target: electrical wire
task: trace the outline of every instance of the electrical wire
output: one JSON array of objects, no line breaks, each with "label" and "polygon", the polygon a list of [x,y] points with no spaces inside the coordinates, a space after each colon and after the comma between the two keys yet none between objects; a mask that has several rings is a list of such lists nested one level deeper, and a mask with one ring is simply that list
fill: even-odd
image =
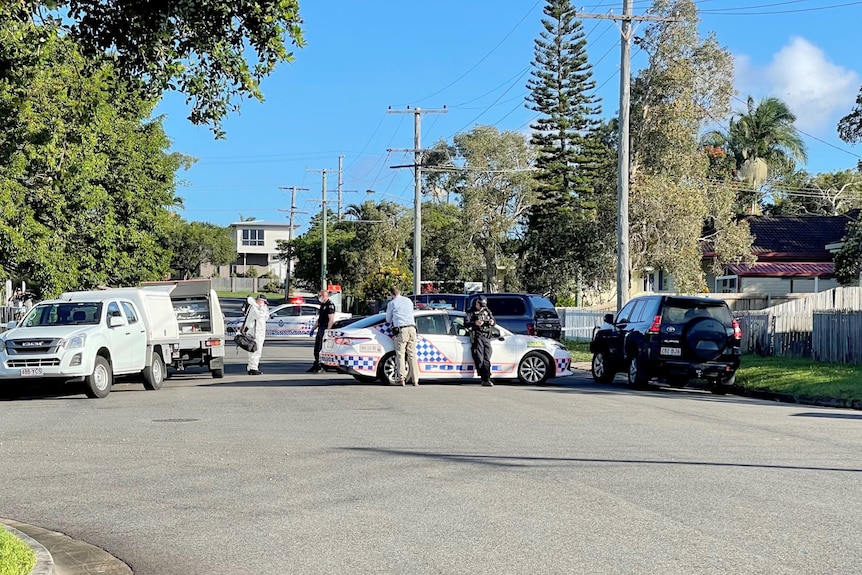
[{"label": "electrical wire", "polygon": [[862,5],[862,0],[827,6],[776,11],[746,12],[722,12],[715,10],[702,10],[701,14],[706,15],[729,16],[773,15],[809,12],[811,12],[833,9],[857,5]]}]

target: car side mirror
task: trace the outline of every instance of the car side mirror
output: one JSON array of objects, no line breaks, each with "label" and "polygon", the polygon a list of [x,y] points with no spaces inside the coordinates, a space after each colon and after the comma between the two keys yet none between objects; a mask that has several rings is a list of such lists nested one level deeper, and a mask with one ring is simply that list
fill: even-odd
[{"label": "car side mirror", "polygon": [[11,321],[7,323],[6,328],[8,330],[15,329],[13,328],[17,327],[17,322],[15,321]]},{"label": "car side mirror", "polygon": [[122,317],[115,316],[111,316],[109,319],[109,327],[113,328],[118,327],[125,325],[125,323]]},{"label": "car side mirror", "polygon": [[604,322],[608,324],[613,325],[613,322],[614,318],[613,314],[608,313],[604,315],[603,320]]},{"label": "car side mirror", "polygon": [[499,330],[493,326],[490,333],[492,338],[498,338],[503,339]]}]

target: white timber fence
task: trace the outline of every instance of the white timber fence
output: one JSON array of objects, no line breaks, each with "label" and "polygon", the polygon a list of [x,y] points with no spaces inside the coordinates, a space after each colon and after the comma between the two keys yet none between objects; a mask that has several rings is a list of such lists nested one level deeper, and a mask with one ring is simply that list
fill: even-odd
[{"label": "white timber fence", "polygon": [[603,318],[607,311],[587,310],[579,308],[556,308],[558,314],[561,322],[563,338],[578,341],[590,341],[596,327],[601,326],[603,322]]},{"label": "white timber fence", "polygon": [[793,358],[809,358],[821,361],[844,363],[862,363],[862,288],[858,287],[844,287],[813,294],[803,299],[799,299],[758,311],[734,312],[743,333],[742,352]]}]

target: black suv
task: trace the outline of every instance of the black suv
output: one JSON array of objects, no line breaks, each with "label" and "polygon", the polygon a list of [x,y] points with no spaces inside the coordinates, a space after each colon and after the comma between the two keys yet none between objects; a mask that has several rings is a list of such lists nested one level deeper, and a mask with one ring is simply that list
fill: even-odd
[{"label": "black suv", "polygon": [[671,387],[685,387],[691,379],[706,379],[712,393],[721,394],[735,381],[735,373],[740,364],[740,349],[741,331],[724,300],[701,297],[652,295],[632,298],[617,315],[607,314],[604,319],[609,326],[595,331],[589,349],[593,353],[592,374],[596,382],[606,383],[612,380],[617,372],[625,371],[630,385],[636,388],[644,387],[653,378],[664,379]]},{"label": "black suv", "polygon": [[560,340],[562,331],[560,319],[553,304],[548,298],[534,294],[500,293],[485,293],[481,294],[471,294],[467,300],[467,309],[471,308],[476,298],[481,295],[487,298],[489,308],[493,314],[497,323],[513,333],[539,336]]},{"label": "black suv", "polygon": [[459,311],[465,311],[465,306],[467,298],[467,294],[424,293],[418,296],[412,295],[408,296],[414,303],[415,309],[451,309]]}]

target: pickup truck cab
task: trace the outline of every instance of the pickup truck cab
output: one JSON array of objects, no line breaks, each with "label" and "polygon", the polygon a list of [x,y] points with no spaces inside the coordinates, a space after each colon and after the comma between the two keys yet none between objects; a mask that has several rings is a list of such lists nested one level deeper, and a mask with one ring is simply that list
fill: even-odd
[{"label": "pickup truck cab", "polygon": [[23,382],[36,379],[56,379],[71,383],[83,383],[86,396],[101,399],[109,394],[115,375],[141,374],[146,390],[160,389],[166,376],[166,366],[179,351],[179,334],[170,299],[166,294],[145,291],[138,288],[119,288],[107,290],[63,293],[58,299],[41,302],[31,309],[20,323],[10,322],[10,329],[0,335],[0,382],[7,381]]}]

